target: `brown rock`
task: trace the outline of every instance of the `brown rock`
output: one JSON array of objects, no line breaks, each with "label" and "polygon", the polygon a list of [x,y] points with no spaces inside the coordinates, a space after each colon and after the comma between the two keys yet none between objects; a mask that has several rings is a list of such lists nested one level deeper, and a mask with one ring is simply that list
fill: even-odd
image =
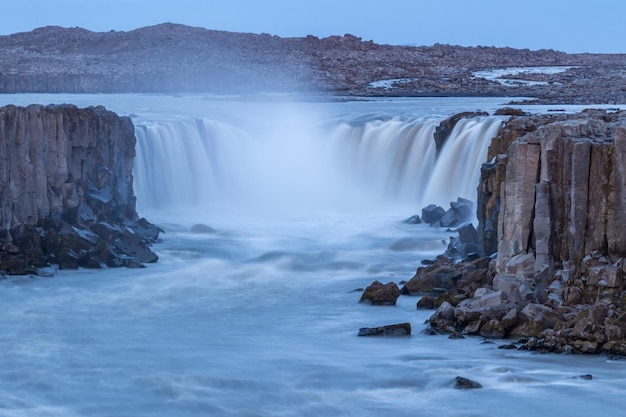
[{"label": "brown rock", "polygon": [[375,305],[396,305],[397,298],[400,296],[400,291],[398,287],[395,283],[391,282],[384,284],[378,281],[374,281],[371,285],[366,288],[361,297],[359,302]]},{"label": "brown rock", "polygon": [[486,338],[494,338],[501,339],[506,336],[506,330],[502,323],[498,319],[493,318],[485,323],[480,329],[479,334]]}]

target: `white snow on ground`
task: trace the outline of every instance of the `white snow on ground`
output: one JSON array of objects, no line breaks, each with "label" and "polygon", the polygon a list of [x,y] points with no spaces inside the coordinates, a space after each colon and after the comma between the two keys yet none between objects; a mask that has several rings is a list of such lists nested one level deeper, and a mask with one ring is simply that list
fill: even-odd
[{"label": "white snow on ground", "polygon": [[503,77],[508,77],[520,74],[542,74],[551,75],[564,72],[575,67],[571,66],[547,66],[543,67],[516,67],[484,70],[472,72],[473,77],[481,78],[492,81],[496,81],[502,85],[514,87],[524,85],[528,86],[541,85],[547,85],[549,82],[537,81],[533,81],[520,79],[502,78]]},{"label": "white snow on ground", "polygon": [[393,88],[395,84],[403,84],[412,82],[417,80],[417,78],[402,78],[400,79],[390,79],[375,81],[368,84],[369,88],[381,88],[388,89]]}]

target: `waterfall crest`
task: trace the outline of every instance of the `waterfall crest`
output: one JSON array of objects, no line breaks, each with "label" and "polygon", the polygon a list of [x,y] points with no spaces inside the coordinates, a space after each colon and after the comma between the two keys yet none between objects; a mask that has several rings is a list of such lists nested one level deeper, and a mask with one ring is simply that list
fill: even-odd
[{"label": "waterfall crest", "polygon": [[370,116],[357,121],[279,120],[262,128],[257,125],[236,127],[219,121],[197,118],[139,123],[137,127],[138,150],[135,165],[135,186],[139,208],[158,209],[196,206],[201,207],[217,202],[255,208],[271,204],[292,210],[310,208],[335,209],[352,205],[364,207],[381,204],[403,204],[418,209],[427,204],[434,203],[444,206],[459,197],[475,200],[481,165],[485,160],[488,146],[503,120],[496,117],[480,117],[461,120],[456,126],[438,156],[432,135],[440,120],[433,118],[378,118]]}]

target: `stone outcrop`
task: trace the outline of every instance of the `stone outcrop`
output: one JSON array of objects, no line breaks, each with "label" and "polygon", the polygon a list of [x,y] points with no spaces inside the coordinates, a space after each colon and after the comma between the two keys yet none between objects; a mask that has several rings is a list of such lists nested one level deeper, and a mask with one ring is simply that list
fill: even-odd
[{"label": "stone outcrop", "polygon": [[132,170],[135,147],[134,126],[129,118],[120,117],[102,107],[79,109],[72,105],[50,106],[33,105],[26,107],[7,106],[0,109],[0,270],[10,274],[34,274],[54,264],[62,268],[123,266],[139,266],[143,263],[156,261],[157,257],[146,245],[158,239],[159,230],[144,219],[138,219],[132,185]]},{"label": "stone outcrop", "polygon": [[378,281],[375,281],[364,290],[359,302],[374,305],[396,305],[397,298],[400,296],[400,290],[395,282],[391,282],[384,284]]},{"label": "stone outcrop", "polygon": [[[479,229],[483,254],[498,254],[489,263],[483,286],[473,291],[459,286],[459,279],[453,293],[458,304],[442,303],[430,320],[433,327],[446,332],[458,331],[496,338],[525,336],[530,338],[523,348],[563,352],[626,354],[626,260],[626,117],[625,113],[588,110],[579,114],[512,117],[492,143],[489,157],[491,162],[483,166],[478,203]],[[416,281],[427,283],[430,275],[424,271]],[[458,271],[468,267],[456,265]]]}]

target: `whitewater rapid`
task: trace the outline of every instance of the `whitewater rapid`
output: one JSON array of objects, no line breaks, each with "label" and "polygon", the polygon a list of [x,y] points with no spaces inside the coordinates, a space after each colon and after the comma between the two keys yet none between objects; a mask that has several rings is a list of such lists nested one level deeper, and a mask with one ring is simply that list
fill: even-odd
[{"label": "whitewater rapid", "polygon": [[[417,297],[400,296],[396,307],[377,307],[359,304],[360,291],[374,280],[399,282],[410,278],[423,259],[431,259],[444,250],[450,231],[401,223],[428,202],[444,203],[476,188],[473,168],[482,164],[488,140],[502,119],[476,118],[463,122],[439,156],[426,139],[440,120],[460,110],[492,110],[500,105],[499,100],[425,99],[343,103],[221,100],[197,97],[124,96],[27,96],[2,97],[2,101],[104,103],[108,108],[133,117],[139,139],[134,181],[140,214],[163,227],[162,242],[153,246],[160,261],[140,270],[125,269],[62,271],[53,278],[14,277],[0,281],[2,323],[0,327],[0,416],[505,416],[551,415],[562,416],[622,415],[626,390],[626,362],[602,356],[545,355],[497,348],[505,342],[467,338],[459,341],[423,333],[430,311],[416,310]],[[413,336],[397,338],[359,338],[358,328],[410,321]],[[479,381],[484,389],[463,391],[452,388],[456,375]],[[198,234],[197,223],[212,227]]]}]

